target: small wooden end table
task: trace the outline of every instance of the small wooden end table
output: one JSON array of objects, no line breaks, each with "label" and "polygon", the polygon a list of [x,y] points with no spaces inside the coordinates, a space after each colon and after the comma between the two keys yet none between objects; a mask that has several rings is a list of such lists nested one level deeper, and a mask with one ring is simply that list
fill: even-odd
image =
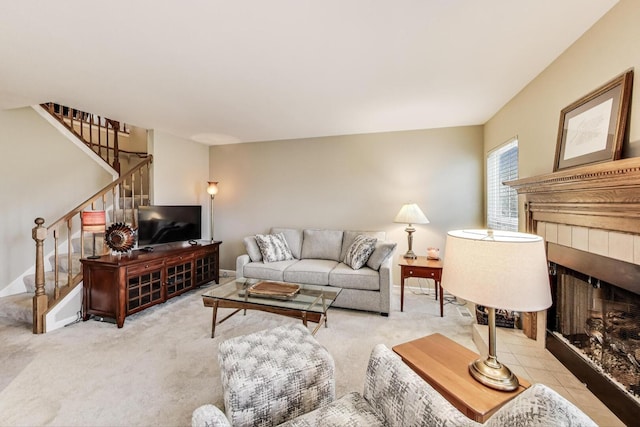
[{"label": "small wooden end table", "polygon": [[433,279],[435,283],[435,298],[438,299],[438,294],[440,294],[440,316],[443,317],[443,291],[440,283],[441,279],[443,264],[441,259],[436,260],[428,259],[427,257],[419,256],[415,259],[401,258],[399,265],[401,269],[401,311],[403,311],[404,299],[404,292],[405,278],[416,277],[418,278]]},{"label": "small wooden end table", "polygon": [[393,349],[403,360],[410,367],[453,405],[471,419],[483,423],[503,405],[523,391],[530,387],[530,383],[518,377],[520,385],[517,390],[510,392],[496,390],[483,385],[474,379],[468,371],[468,364],[480,357],[479,355],[444,336],[436,333],[416,340],[394,346]]}]

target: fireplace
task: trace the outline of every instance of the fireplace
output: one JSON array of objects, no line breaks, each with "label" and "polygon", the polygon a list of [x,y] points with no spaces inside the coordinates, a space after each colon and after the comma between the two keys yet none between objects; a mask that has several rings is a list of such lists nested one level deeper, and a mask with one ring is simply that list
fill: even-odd
[{"label": "fireplace", "polygon": [[587,383],[590,389],[623,420],[636,419],[640,412],[640,266],[563,246],[548,243],[548,255],[553,275],[553,305],[547,318],[549,337],[546,344],[549,350],[583,381]]},{"label": "fireplace", "polygon": [[[540,235],[546,240],[552,280],[553,305],[546,314],[546,335],[540,331],[529,335],[545,341],[546,348],[571,371],[627,425],[636,425],[640,415],[640,157],[575,168],[507,183],[523,196],[526,230]],[[531,324],[545,324],[534,319]]]}]

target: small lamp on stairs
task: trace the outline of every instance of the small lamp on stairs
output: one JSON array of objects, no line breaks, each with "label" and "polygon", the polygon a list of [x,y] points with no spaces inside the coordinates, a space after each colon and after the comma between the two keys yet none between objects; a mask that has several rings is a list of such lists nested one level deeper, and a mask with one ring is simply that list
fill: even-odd
[{"label": "small lamp on stairs", "polygon": [[81,254],[84,255],[84,233],[87,232],[92,233],[93,243],[93,254],[87,258],[93,259],[99,258],[101,254],[96,254],[96,239],[95,235],[98,233],[105,233],[106,229],[106,215],[104,210],[95,210],[91,211],[81,211],[81,231],[82,235],[81,242]]}]

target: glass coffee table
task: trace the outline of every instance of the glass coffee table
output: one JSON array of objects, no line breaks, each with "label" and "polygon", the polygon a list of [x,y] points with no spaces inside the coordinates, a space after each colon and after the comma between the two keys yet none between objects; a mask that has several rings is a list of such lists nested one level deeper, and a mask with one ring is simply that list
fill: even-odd
[{"label": "glass coffee table", "polygon": [[[223,322],[241,310],[253,310],[258,310],[300,319],[306,327],[308,321],[318,323],[312,333],[314,335],[323,323],[327,328],[327,311],[331,306],[342,289],[335,287],[266,281],[261,279],[253,279],[239,278],[226,284],[214,288],[202,294],[204,306],[213,308],[212,327],[211,337],[214,338],[216,325]],[[231,308],[236,310],[220,320],[217,320],[217,308]]]}]

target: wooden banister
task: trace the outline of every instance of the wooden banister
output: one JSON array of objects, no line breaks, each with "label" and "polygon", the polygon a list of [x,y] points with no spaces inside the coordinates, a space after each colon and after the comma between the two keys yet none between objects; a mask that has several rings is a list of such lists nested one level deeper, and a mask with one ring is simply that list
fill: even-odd
[{"label": "wooden banister", "polygon": [[119,149],[119,134],[129,134],[129,129],[127,125],[121,122],[51,102],[40,105],[76,136],[115,170],[120,174],[120,161],[119,157],[121,152],[132,153]]}]

